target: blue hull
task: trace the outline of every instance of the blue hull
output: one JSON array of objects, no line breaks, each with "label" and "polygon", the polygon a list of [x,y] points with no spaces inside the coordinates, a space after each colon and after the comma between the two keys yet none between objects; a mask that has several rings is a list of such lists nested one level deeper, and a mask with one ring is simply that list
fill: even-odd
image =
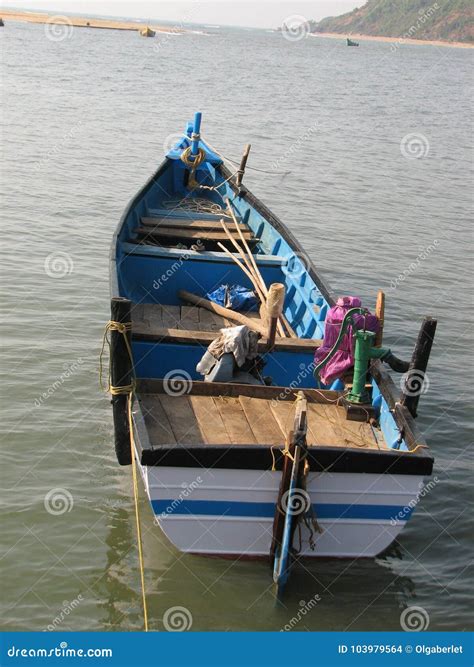
[{"label": "blue hull", "polygon": [[[194,249],[192,242],[180,243],[178,238],[153,237],[152,226],[144,227],[144,220],[177,221],[187,215],[197,222],[225,215],[226,197],[230,200],[236,214],[249,231],[254,242],[254,258],[267,286],[274,282],[284,283],[286,290],[284,315],[299,339],[323,339],[326,315],[336,298],[290,230],[261,202],[245,188],[236,186],[236,180],[219,157],[201,139],[198,144],[203,154],[203,161],[193,173],[194,184],[190,187],[188,170],[180,157],[192,141],[188,132],[127,207],[114,236],[110,260],[111,297],[123,297],[138,305],[160,304],[171,311],[183,303],[178,296],[179,290],[189,290],[203,296],[223,283],[239,284],[252,289],[252,284],[237,265],[217,245],[210,233],[204,249]],[[350,451],[345,454],[346,466],[352,466],[355,472],[371,472],[378,468],[390,470],[394,460],[399,473],[429,475],[434,463],[411,414],[399,401],[399,392],[381,361],[374,361],[370,370],[371,396],[388,449],[380,452]],[[205,348],[204,340],[172,339],[168,336],[135,335],[132,328],[132,346],[137,380],[161,380],[177,369],[182,369],[189,380],[197,382],[203,379],[195,370]],[[274,385],[288,391],[297,383],[297,389],[315,389],[316,383],[312,374],[314,351],[310,346],[290,350],[278,346],[266,359],[265,373],[272,377]],[[142,464],[157,463],[145,446],[142,452]],[[330,447],[321,448],[321,460],[331,461]],[[344,386],[339,382],[323,389],[341,390]],[[377,457],[388,460],[385,466],[376,461]],[[222,453],[214,446],[216,460]],[[174,329],[173,322],[167,322],[166,327]],[[207,452],[202,461],[209,461]]]}]

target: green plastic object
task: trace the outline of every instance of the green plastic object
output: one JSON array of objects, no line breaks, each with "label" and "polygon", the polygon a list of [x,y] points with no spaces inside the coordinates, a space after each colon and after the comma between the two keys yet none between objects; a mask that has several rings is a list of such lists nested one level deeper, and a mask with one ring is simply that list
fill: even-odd
[{"label": "green plastic object", "polygon": [[370,398],[365,386],[366,377],[371,359],[382,359],[392,353],[388,348],[375,348],[374,345],[376,334],[370,331],[355,329],[353,317],[356,314],[366,315],[367,310],[363,308],[352,308],[346,314],[342,323],[338,338],[326,357],[317,365],[314,371],[314,376],[317,377],[320,371],[329,361],[334,355],[338,349],[347,330],[350,325],[354,326],[355,349],[354,352],[354,367],[353,386],[349,394],[345,397],[347,401],[357,404],[365,404],[370,403]]}]

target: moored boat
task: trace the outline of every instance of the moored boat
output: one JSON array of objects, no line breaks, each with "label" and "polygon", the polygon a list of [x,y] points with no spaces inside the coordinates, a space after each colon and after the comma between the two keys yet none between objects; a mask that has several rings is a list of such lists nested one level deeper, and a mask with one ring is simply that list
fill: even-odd
[{"label": "moored boat", "polygon": [[154,37],[156,34],[156,32],[149,27],[147,25],[146,27],[140,30],[139,32],[141,36],[146,37]]},{"label": "moored boat", "polygon": [[[425,371],[436,321],[425,319],[411,363],[400,362],[383,344],[383,294],[373,316],[354,298],[336,298],[289,229],[242,184],[250,147],[246,148],[240,166],[232,173],[200,134],[200,113],[126,209],[114,235],[111,256],[111,384],[117,458],[123,466],[136,460],[156,523],[180,551],[208,555],[272,558],[276,583],[285,584],[294,551],[305,557],[373,557],[384,551],[401,532],[418,500],[425,476],[431,475],[433,459],[414,422],[419,394],[406,387]],[[384,364],[407,374],[401,396]]]},{"label": "moored boat", "polygon": [[347,38],[347,46],[351,46],[358,47],[359,45],[359,43],[350,39],[351,38]]}]

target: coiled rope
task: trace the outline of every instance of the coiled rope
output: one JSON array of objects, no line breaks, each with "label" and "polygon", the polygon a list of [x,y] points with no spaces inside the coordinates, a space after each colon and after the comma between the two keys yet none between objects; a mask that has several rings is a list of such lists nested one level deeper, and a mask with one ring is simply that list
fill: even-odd
[{"label": "coiled rope", "polygon": [[134,377],[130,384],[122,386],[112,386],[111,381],[110,362],[108,369],[108,376],[107,387],[103,382],[103,357],[106,345],[107,343],[110,352],[110,345],[109,332],[116,331],[123,335],[126,348],[130,359],[132,370],[133,368],[133,357],[131,347],[126,334],[131,331],[132,326],[131,322],[123,323],[111,320],[107,324],[105,328],[99,360],[99,382],[102,389],[113,396],[122,395],[127,395],[127,411],[130,439],[130,446],[134,500],[135,517],[136,525],[142,600],[144,623],[144,630],[148,633],[148,617],[145,584],[143,551],[141,526],[138,497],[138,479],[135,455],[135,449],[133,417],[132,409],[136,383]]}]

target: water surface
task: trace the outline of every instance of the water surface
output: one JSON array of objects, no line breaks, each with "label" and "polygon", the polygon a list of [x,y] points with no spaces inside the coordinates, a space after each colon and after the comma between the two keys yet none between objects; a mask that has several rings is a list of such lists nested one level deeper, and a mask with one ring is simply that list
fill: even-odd
[{"label": "water surface", "polygon": [[296,623],[295,630],[399,630],[401,610],[414,604],[427,610],[431,629],[465,630],[469,627],[471,503],[469,488],[472,466],[468,451],[472,436],[468,410],[472,375],[472,307],[470,149],[471,51],[427,46],[400,46],[371,42],[349,50],[342,41],[311,38],[291,43],[278,34],[247,31],[143,40],[133,33],[76,29],[59,42],[48,39],[43,26],[17,23],[1,30],[3,71],[3,213],[1,293],[4,316],[1,384],[4,393],[2,463],[3,556],[2,605],[7,629],[130,630],[141,628],[140,596],[131,499],[130,468],[119,468],[114,458],[112,417],[108,399],[98,391],[98,354],[108,311],[108,254],[111,238],[125,205],[157,167],[170,141],[197,109],[204,111],[204,135],[227,155],[237,160],[246,141],[253,145],[249,166],[270,172],[247,170],[246,183],[295,231],[307,253],[339,293],[358,294],[372,307],[379,287],[387,292],[385,342],[401,357],[410,355],[422,316],[429,313],[440,320],[418,422],[436,457],[436,482],[393,547],[377,560],[315,561],[296,571],[284,606],[273,606],[268,564],[211,559],[179,554],[152,524],[150,510],[142,497],[151,628],[162,629],[165,610],[182,605],[191,612],[194,630],[277,630],[287,625],[316,594],[322,599]]}]

